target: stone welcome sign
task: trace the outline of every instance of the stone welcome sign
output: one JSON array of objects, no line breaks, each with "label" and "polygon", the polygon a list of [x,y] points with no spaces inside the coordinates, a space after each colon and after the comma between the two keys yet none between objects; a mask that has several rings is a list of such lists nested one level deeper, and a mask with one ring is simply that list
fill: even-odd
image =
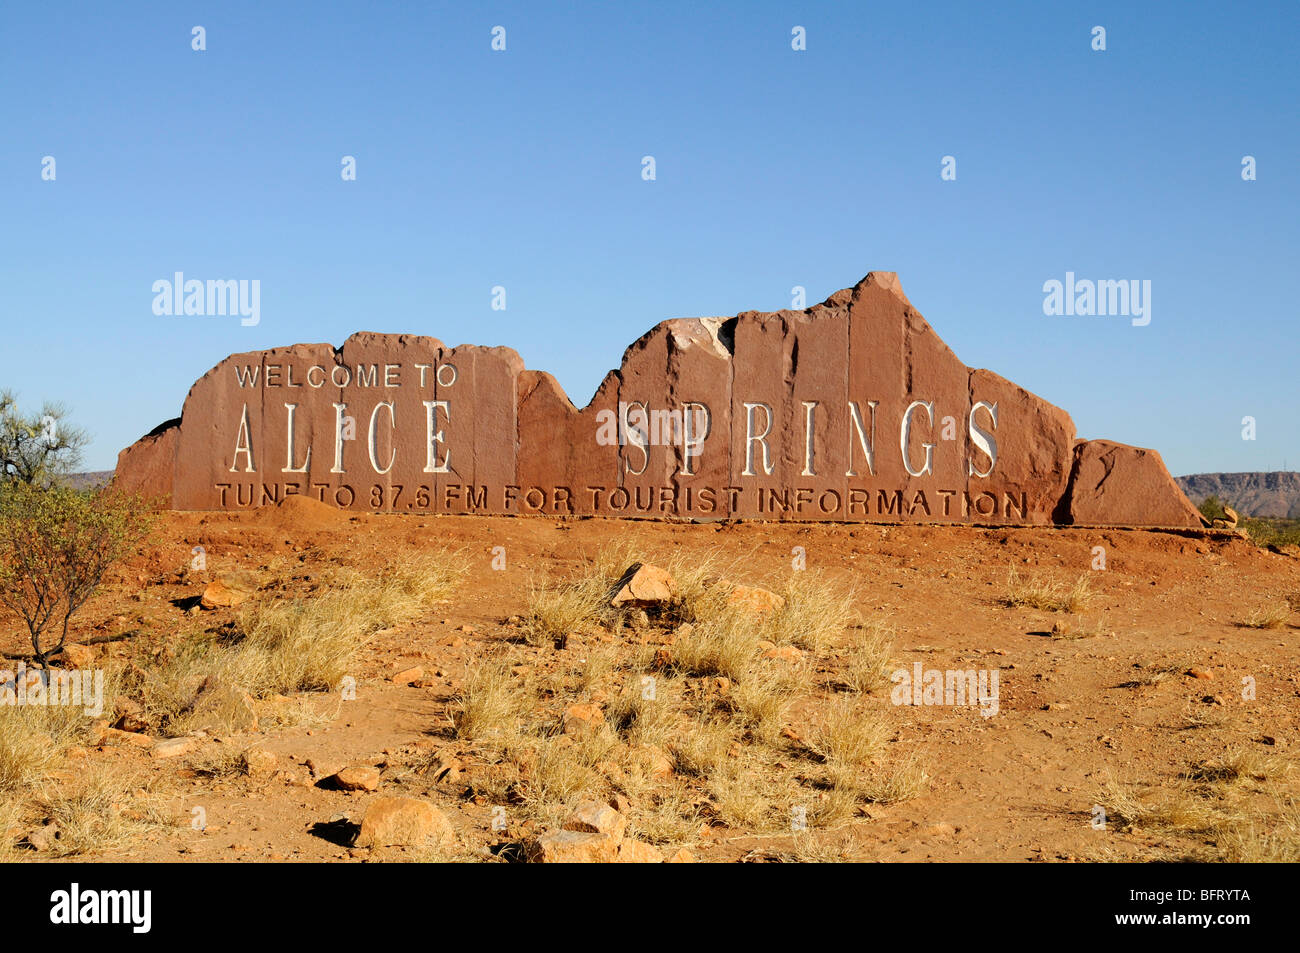
[{"label": "stone welcome sign", "polygon": [[509,347],[445,346],[434,337],[362,333],[335,347],[303,344],[227,357],[192,387],[181,414],[120,453],[116,478],[126,487],[165,497],[176,510],[237,510],[274,504],[296,493],[350,510],[373,512],[713,519],[1197,527],[1202,522],[1155,452],[1109,442],[1077,440],[1070,415],[990,371],[964,366],[909,303],[893,273],[876,272],[809,310],[664,321],[634,343],[585,409],[576,409],[551,374],[530,370]]}]

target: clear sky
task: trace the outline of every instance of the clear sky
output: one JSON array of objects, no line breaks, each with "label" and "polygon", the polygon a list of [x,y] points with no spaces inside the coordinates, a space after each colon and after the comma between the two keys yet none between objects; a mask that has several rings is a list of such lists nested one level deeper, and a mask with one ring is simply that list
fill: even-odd
[{"label": "clear sky", "polygon": [[[306,341],[339,343],[354,330],[427,333],[449,343],[509,344],[533,367],[553,372],[580,406],[633,340],[662,319],[788,308],[796,284],[813,304],[875,269],[897,271],[909,298],[966,364],[992,369],[1071,412],[1081,434],[1159,448],[1173,473],[1300,468],[1300,360],[1295,284],[1300,276],[1300,3],[1268,3],[401,3],[4,3],[0,15],[0,378],[27,405],[58,398],[94,436],[87,468],[110,470],[120,449],[180,410],[190,384],[229,353]],[[260,280],[260,324],[245,328],[237,317],[155,316],[153,283],[179,271],[192,278]],[[1121,316],[1044,315],[1044,282],[1076,278],[1150,280],[1150,325]],[[1256,418],[1257,440],[1242,440],[1242,417]],[[506,311],[492,310],[492,287],[506,288]],[[345,155],[356,157],[356,181],[340,177]],[[493,27],[505,27],[506,51],[492,51]],[[1256,181],[1241,178],[1245,155],[1256,157]],[[943,156],[956,159],[956,179],[940,178]],[[806,29],[806,50],[792,50],[793,27]],[[1106,51],[1092,49],[1096,25],[1106,27]],[[655,180],[641,178],[644,155],[655,157]],[[204,27],[206,50],[194,51],[192,27]],[[53,182],[42,177],[44,156],[55,158]]]}]

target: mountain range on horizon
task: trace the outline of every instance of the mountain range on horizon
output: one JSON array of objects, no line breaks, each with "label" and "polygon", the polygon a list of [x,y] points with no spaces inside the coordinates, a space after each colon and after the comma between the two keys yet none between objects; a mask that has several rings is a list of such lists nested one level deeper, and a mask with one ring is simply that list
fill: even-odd
[{"label": "mountain range on horizon", "polygon": [[1175,477],[1175,481],[1198,507],[1207,497],[1214,496],[1244,515],[1256,517],[1278,517],[1300,519],[1300,471],[1274,471],[1270,472],[1204,473]]}]

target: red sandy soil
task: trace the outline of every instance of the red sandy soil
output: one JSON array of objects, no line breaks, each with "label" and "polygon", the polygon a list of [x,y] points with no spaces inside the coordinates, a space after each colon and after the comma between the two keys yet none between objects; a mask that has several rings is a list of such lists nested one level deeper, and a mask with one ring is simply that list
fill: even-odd
[{"label": "red sandy soil", "polygon": [[[99,647],[108,657],[136,657],[234,618],[234,610],[188,612],[185,607],[216,574],[291,566],[302,577],[338,562],[363,568],[446,547],[461,549],[471,571],[450,603],[418,623],[381,633],[359,658],[357,701],[322,695],[317,708],[333,718],[325,725],[276,729],[234,740],[274,751],[281,769],[271,777],[215,780],[195,774],[186,758],[158,761],[131,745],[79,749],[79,764],[113,761],[157,777],[166,808],[185,824],[195,804],[207,810],[208,828],[152,829],[133,846],[89,859],[207,861],[377,859],[313,833],[313,827],[345,814],[356,822],[371,794],[327,790],[314,784],[305,762],[380,765],[385,775],[380,794],[407,794],[433,800],[467,842],[486,846],[516,837],[491,833],[491,802],[467,795],[466,780],[438,782],[408,770],[412,759],[430,752],[465,753],[449,732],[449,704],[469,662],[517,636],[503,622],[527,608],[530,581],[544,573],[562,576],[581,571],[584,557],[611,543],[631,543],[646,561],[663,564],[674,552],[713,553],[744,568],[737,581],[776,588],[790,573],[793,547],[804,547],[808,566],[854,585],[866,618],[888,618],[897,631],[892,656],[898,667],[1000,669],[1000,713],[986,720],[976,708],[898,707],[892,751],[919,756],[933,779],[922,795],[893,805],[866,805],[853,822],[819,835],[845,860],[1031,860],[1149,859],[1172,847],[1170,838],[1143,831],[1094,830],[1088,822],[1106,781],[1167,784],[1192,765],[1243,747],[1294,761],[1299,740],[1297,613],[1278,629],[1253,629],[1240,624],[1252,611],[1300,592],[1300,558],[1260,549],[1238,536],[1111,530],[731,523],[708,524],[462,517],[350,516],[306,502],[285,509],[234,514],[165,513],[155,537],[80,614],[74,639],[141,630],[133,639]],[[1001,603],[1010,569],[1068,583],[1089,572],[1094,597],[1080,616],[1006,606]],[[714,826],[685,842],[699,861],[768,857],[789,839]],[[1,649],[19,653],[27,647],[16,618],[0,616]],[[1100,629],[1079,640],[1052,639],[1050,629],[1057,620]],[[393,685],[392,674],[418,664],[429,676],[418,686]],[[196,544],[205,548],[208,574],[184,573]],[[1158,667],[1175,672],[1154,685],[1124,687]],[[507,570],[492,570],[493,547],[506,547]],[[1105,546],[1106,570],[1091,571],[1095,546]],[[1256,700],[1242,700],[1242,678],[1256,679]],[[561,652],[581,656],[587,645],[577,637]]]}]

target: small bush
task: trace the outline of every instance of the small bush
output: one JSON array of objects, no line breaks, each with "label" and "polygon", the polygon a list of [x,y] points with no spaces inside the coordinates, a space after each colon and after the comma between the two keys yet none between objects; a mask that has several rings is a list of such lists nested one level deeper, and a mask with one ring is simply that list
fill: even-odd
[{"label": "small bush", "polygon": [[97,590],[110,569],[146,536],[153,519],[153,510],[142,498],[110,489],[82,492],[59,486],[42,487],[21,483],[0,484],[0,601],[24,620],[38,664],[61,651],[67,639],[70,620]]}]

